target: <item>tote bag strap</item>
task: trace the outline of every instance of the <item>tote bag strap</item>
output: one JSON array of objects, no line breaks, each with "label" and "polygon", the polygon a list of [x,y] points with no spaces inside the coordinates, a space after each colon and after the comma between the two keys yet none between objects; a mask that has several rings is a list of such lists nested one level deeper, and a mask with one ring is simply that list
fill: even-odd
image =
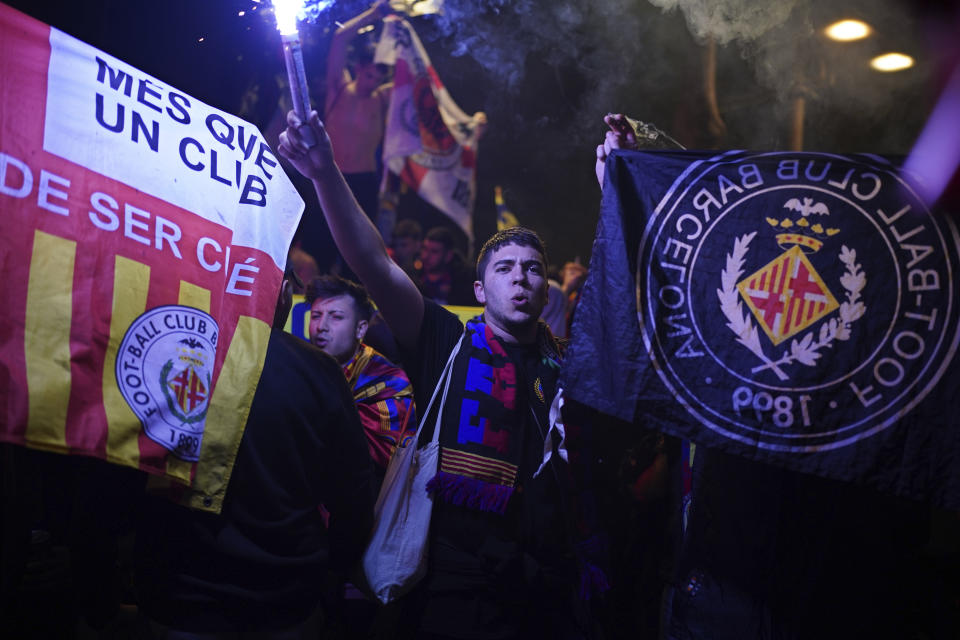
[{"label": "tote bag strap", "polygon": [[438,408],[432,442],[439,442],[440,424],[447,397],[452,376],[452,370],[453,362],[461,347],[466,332],[464,332],[452,350],[432,394],[425,411],[422,415],[413,443],[419,443],[420,434],[425,425],[430,412],[442,384],[443,388],[440,404]]},{"label": "tote bag strap", "polygon": [[383,502],[387,497],[391,485],[397,481],[396,475],[400,466],[404,465],[404,457],[415,456],[419,446],[420,435],[425,425],[431,408],[442,385],[443,391],[433,436],[432,443],[437,444],[439,440],[440,420],[445,403],[452,373],[452,366],[454,359],[462,344],[463,334],[452,351],[437,383],[427,407],[426,412],[422,415],[416,432],[412,439],[408,440],[406,445],[397,449],[391,458],[374,509],[375,518],[378,518],[382,508]]}]

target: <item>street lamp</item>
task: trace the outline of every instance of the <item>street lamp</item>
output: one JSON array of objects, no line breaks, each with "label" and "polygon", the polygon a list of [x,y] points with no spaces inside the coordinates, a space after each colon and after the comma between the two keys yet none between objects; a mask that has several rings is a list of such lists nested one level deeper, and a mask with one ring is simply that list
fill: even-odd
[{"label": "street lamp", "polygon": [[845,19],[836,22],[826,27],[825,34],[831,39],[842,42],[848,42],[862,39],[868,37],[872,32],[871,27],[863,21],[852,19]]}]

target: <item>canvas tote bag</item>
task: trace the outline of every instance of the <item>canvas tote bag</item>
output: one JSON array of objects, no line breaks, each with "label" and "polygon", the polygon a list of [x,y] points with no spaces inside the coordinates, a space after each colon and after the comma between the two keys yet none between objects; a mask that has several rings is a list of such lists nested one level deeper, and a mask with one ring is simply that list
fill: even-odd
[{"label": "canvas tote bag", "polygon": [[[426,484],[435,476],[438,464],[440,424],[449,388],[453,361],[462,344],[462,335],[450,355],[422,417],[415,436],[406,447],[397,450],[390,462],[374,510],[374,524],[371,539],[362,557],[362,569],[368,585],[374,596],[383,603],[388,603],[408,591],[425,575],[428,536],[434,498],[426,492]],[[431,441],[419,448],[420,437],[441,385],[443,389]]]}]

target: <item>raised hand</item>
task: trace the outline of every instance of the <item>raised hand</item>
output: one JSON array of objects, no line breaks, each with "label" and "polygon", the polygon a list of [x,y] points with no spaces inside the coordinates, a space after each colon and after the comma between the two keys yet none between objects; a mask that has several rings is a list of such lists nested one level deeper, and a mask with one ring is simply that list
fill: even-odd
[{"label": "raised hand", "polygon": [[[278,149],[279,154],[291,162],[300,173],[311,180],[319,178],[323,172],[336,166],[334,160],[331,142],[317,113],[314,109],[309,115],[307,123],[303,123],[292,110],[287,115],[287,129],[281,133]],[[307,142],[305,129],[309,129],[316,141],[312,146]]]},{"label": "raised hand", "polygon": [[632,127],[628,122],[625,116],[621,114],[608,114],[603,118],[609,129],[605,135],[604,142],[596,147],[596,161],[595,170],[599,185],[603,189],[606,159],[613,149],[635,149],[637,145],[637,139]]}]

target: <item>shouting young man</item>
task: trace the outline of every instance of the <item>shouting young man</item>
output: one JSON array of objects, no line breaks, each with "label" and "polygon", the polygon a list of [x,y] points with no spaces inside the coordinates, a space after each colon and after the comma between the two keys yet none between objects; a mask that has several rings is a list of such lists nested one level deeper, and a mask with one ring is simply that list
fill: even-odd
[{"label": "shouting young man", "polygon": [[[448,395],[441,419],[439,469],[428,488],[434,497],[427,575],[409,600],[420,638],[574,638],[583,635],[573,619],[576,571],[566,510],[566,470],[555,454],[540,472],[561,355],[558,343],[539,319],[547,298],[546,255],[537,234],[521,227],[498,232],[480,250],[473,292],[485,311],[464,326],[455,315],[423,297],[406,273],[390,259],[377,230],[359,208],[337,166],[325,128],[314,111],[305,125],[292,112],[280,141],[280,153],[313,183],[340,253],[367,288],[394,334],[423,412],[455,345],[464,337],[453,363]],[[319,143],[308,149],[298,132],[302,126],[310,127]]]}]

